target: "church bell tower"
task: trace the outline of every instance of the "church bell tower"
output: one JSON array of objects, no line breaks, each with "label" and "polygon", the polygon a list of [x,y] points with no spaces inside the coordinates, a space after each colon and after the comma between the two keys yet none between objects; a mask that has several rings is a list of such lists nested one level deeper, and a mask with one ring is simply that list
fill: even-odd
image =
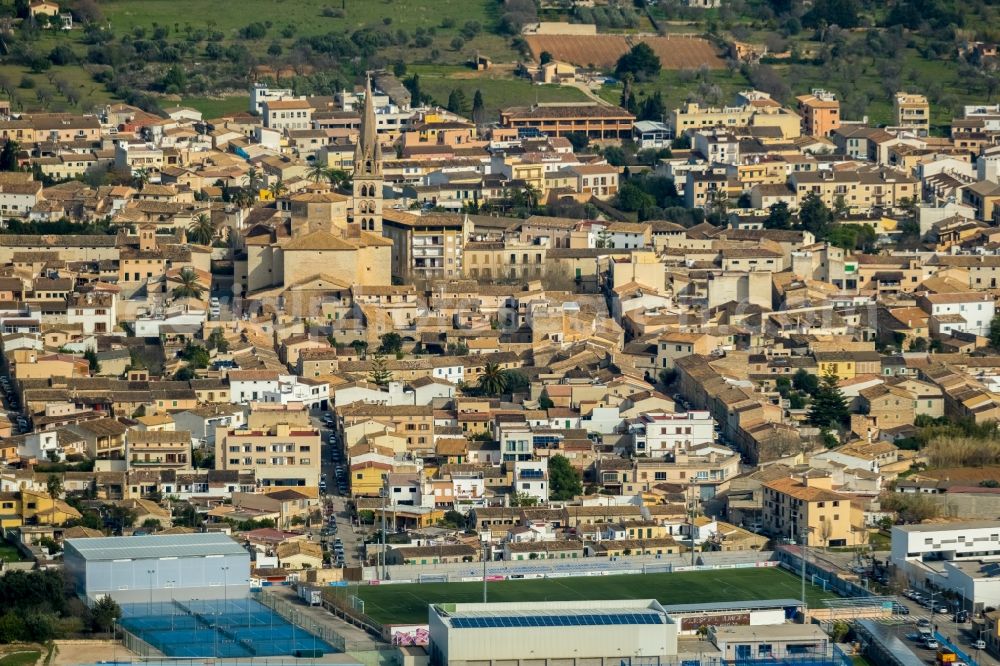
[{"label": "church bell tower", "polygon": [[361,120],[360,132],[354,155],[353,182],[353,206],[352,221],[360,230],[373,232],[382,235],[383,178],[381,149],[378,138],[371,80],[369,76],[366,80],[364,108]]}]

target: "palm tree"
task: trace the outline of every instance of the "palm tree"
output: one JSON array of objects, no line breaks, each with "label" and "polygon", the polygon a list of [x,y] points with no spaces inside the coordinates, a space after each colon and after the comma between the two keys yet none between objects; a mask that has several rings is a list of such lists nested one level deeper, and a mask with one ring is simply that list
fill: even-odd
[{"label": "palm tree", "polygon": [[328,171],[325,164],[315,161],[307,172],[307,178],[316,183],[328,178]]},{"label": "palm tree", "polygon": [[201,245],[210,245],[215,237],[217,232],[217,228],[216,224],[208,214],[202,213],[195,217],[188,229],[188,238]]},{"label": "palm tree", "polygon": [[542,195],[541,194],[540,190],[533,185],[529,183],[525,185],[524,191],[525,201],[528,208],[533,212],[539,204]]},{"label": "palm tree", "polygon": [[276,200],[288,192],[288,189],[281,178],[280,178],[275,181],[275,183],[269,187],[270,190],[274,199]]},{"label": "palm tree", "polygon": [[179,273],[178,277],[180,284],[172,290],[172,295],[176,298],[200,298],[202,292],[202,288],[198,283],[198,277],[194,270],[189,267],[184,267]]},{"label": "palm tree", "polygon": [[478,388],[485,394],[489,396],[498,396],[507,388],[508,380],[505,370],[501,369],[500,364],[491,362],[486,364],[483,371],[478,380]]},{"label": "palm tree", "polygon": [[256,197],[261,185],[262,179],[260,172],[255,166],[250,166],[243,180],[246,184],[247,188],[256,199]]}]

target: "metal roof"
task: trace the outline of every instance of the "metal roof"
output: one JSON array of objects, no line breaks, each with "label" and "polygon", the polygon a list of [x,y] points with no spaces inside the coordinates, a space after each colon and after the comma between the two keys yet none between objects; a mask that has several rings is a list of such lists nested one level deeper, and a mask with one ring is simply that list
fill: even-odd
[{"label": "metal roof", "polygon": [[213,555],[243,555],[249,557],[248,553],[227,535],[220,533],[193,533],[189,534],[133,536],[75,539],[67,539],[67,544],[83,558],[90,561],[148,559],[168,557],[203,557]]},{"label": "metal roof", "polygon": [[668,624],[663,613],[653,611],[647,612],[611,612],[542,614],[538,613],[491,615],[476,615],[468,612],[461,617],[449,618],[450,624],[455,629],[473,628],[477,629],[490,628],[580,626],[631,625]]},{"label": "metal roof", "polygon": [[759,600],[686,604],[663,604],[664,610],[668,613],[675,613],[680,614],[694,612],[751,610],[781,608],[802,606],[801,600],[787,598],[785,599]]}]

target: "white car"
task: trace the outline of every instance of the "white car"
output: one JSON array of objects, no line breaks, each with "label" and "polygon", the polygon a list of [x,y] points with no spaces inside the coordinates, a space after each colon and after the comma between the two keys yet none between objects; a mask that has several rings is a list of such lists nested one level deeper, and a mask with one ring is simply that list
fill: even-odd
[{"label": "white car", "polygon": [[986,650],[986,642],[982,639],[977,639],[971,643],[973,648],[979,650]]}]

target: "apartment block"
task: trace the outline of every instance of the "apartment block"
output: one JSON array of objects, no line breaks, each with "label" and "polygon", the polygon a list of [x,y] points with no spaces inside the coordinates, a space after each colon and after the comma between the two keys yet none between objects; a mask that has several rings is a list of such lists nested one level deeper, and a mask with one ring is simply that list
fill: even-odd
[{"label": "apartment block", "polygon": [[267,428],[237,429],[219,427],[216,431],[216,470],[253,471],[262,486],[318,486],[321,464],[320,431],[312,427],[282,423]]},{"label": "apartment block", "polygon": [[792,539],[798,542],[804,537],[808,546],[839,547],[851,545],[853,537],[852,505],[850,496],[832,490],[830,477],[814,473],[800,478],[783,478],[764,484],[764,503],[763,512],[765,528],[776,538]]},{"label": "apartment block", "polygon": [[930,112],[929,103],[925,95],[903,92],[897,92],[893,99],[893,105],[896,127],[924,134],[929,133],[930,119]]},{"label": "apartment block", "polygon": [[816,137],[829,137],[833,131],[839,128],[841,123],[840,104],[834,94],[821,89],[814,89],[811,94],[796,97],[798,103],[797,108],[802,119],[802,130],[804,134]]}]

